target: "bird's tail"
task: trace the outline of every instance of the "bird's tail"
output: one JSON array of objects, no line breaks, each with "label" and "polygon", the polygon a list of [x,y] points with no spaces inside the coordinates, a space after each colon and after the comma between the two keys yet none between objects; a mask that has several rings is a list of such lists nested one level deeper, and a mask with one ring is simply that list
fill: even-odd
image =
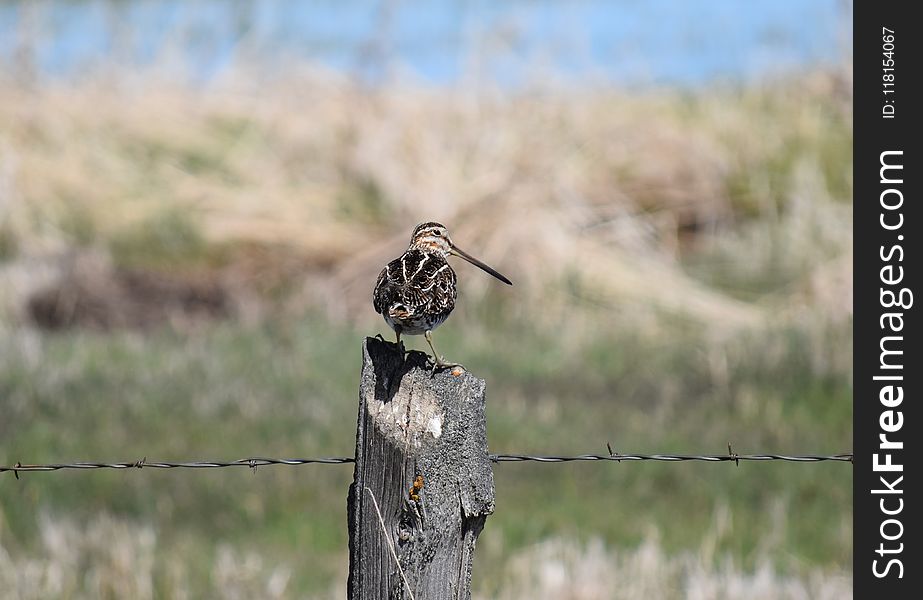
[{"label": "bird's tail", "polygon": [[401,303],[395,303],[388,308],[388,312],[389,316],[393,319],[405,319],[411,316],[412,312],[407,306]]}]

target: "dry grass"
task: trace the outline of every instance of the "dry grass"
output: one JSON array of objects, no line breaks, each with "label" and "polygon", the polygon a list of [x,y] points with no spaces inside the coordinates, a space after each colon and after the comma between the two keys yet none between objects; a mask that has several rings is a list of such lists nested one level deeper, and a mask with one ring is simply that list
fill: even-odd
[{"label": "dry grass", "polygon": [[[850,99],[838,76],[819,73],[803,79],[744,90],[633,95],[611,90],[547,90],[509,94],[394,87],[371,91],[327,75],[312,74],[260,88],[244,76],[203,91],[127,77],[70,87],[5,87],[0,96],[0,223],[9,255],[26,261],[89,246],[106,248],[119,260],[167,265],[233,263],[237,279],[276,283],[302,281],[294,303],[320,305],[330,316],[368,319],[368,289],[384,259],[401,252],[413,223],[430,218],[448,223],[458,244],[490,261],[516,281],[514,312],[555,322],[582,314],[619,303],[689,316],[717,328],[757,325],[784,309],[822,306],[824,310],[850,296],[849,278],[840,276],[850,251]],[[483,298],[491,287],[487,278],[463,276],[464,294]],[[170,236],[178,221],[193,237]],[[705,272],[686,267],[704,256]],[[17,289],[31,289],[29,278],[19,278]],[[751,294],[734,293],[742,284]]]},{"label": "dry grass", "polygon": [[800,577],[781,575],[769,561],[764,561],[753,571],[742,569],[729,556],[715,562],[704,547],[702,553],[666,554],[655,538],[650,538],[634,550],[613,550],[597,540],[582,544],[559,539],[549,540],[526,550],[514,557],[505,579],[497,591],[478,597],[505,600],[541,598],[554,598],[562,600],[621,600],[662,599],[712,600],[745,598],[755,600],[832,600],[852,597],[852,578],[849,572],[833,572],[815,569]]},{"label": "dry grass", "polygon": [[[815,568],[800,576],[780,574],[767,559],[754,570],[743,569],[728,556],[715,561],[707,539],[698,553],[667,554],[653,536],[634,549],[612,549],[599,540],[582,543],[553,538],[512,555],[503,577],[489,590],[475,591],[474,597],[508,600],[550,598],[565,600],[619,600],[666,599],[712,600],[746,598],[756,600],[837,600],[851,597],[851,574]],[[40,525],[41,546],[36,553],[17,552],[0,545],[0,586],[9,600],[41,598],[195,598],[204,592],[190,576],[190,567],[167,548],[152,527],[100,514],[86,525],[45,516]],[[291,590],[292,565],[270,562],[260,555],[224,544],[215,549],[206,577],[209,596],[225,598],[283,598],[306,597]],[[312,597],[344,597],[343,581]]]},{"label": "dry grass", "polygon": [[[179,599],[201,597],[191,584],[189,573],[192,566],[161,548],[157,532],[150,527],[102,514],[85,524],[45,516],[40,523],[41,548],[36,555],[9,550],[0,544],[0,586],[4,590],[3,597],[8,599],[71,598],[134,598],[140,600],[162,597]],[[258,555],[223,545],[217,548],[211,563],[208,578],[213,595],[228,599],[293,597],[286,590],[291,573],[286,566],[266,564]]]}]

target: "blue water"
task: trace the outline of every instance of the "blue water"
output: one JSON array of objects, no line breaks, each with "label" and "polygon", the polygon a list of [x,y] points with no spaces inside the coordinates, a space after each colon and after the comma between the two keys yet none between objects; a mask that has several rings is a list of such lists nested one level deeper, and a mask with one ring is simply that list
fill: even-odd
[{"label": "blue water", "polygon": [[116,65],[124,67],[154,66],[180,77],[207,83],[238,63],[258,66],[265,72],[281,76],[302,64],[316,64],[370,80],[398,77],[436,85],[464,83],[474,78],[509,86],[549,80],[624,84],[701,84],[717,80],[747,80],[778,72],[845,62],[851,54],[851,4],[842,0],[505,0],[338,1],[330,0],[15,0],[0,3],[0,70],[25,64],[41,78],[77,78]]}]

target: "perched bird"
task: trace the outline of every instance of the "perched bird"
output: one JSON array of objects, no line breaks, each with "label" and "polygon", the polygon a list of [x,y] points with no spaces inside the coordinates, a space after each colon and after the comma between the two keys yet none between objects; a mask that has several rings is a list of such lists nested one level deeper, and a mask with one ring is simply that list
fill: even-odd
[{"label": "perched bird", "polygon": [[427,222],[417,225],[413,231],[408,249],[398,258],[390,262],[379,274],[373,294],[373,304],[376,311],[396,333],[398,346],[401,347],[400,335],[424,335],[434,355],[435,366],[442,367],[460,366],[456,363],[448,363],[437,353],[432,340],[432,330],[444,322],[454,308],[457,295],[456,274],[446,259],[450,255],[461,257],[507,284],[512,285],[511,281],[489,266],[471,256],[454,245],[444,225],[434,222]]}]

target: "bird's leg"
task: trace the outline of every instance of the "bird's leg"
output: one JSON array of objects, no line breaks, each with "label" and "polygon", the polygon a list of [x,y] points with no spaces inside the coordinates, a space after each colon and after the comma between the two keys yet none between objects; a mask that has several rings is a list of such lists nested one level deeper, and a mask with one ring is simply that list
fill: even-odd
[{"label": "bird's leg", "polygon": [[402,356],[406,355],[407,351],[404,347],[403,343],[402,343],[400,338],[401,336],[401,332],[400,328],[395,329],[396,337],[396,344]]},{"label": "bird's leg", "polygon": [[[399,329],[395,329],[396,337],[396,342],[394,343],[395,347],[399,350],[402,356],[406,355],[408,351],[404,348],[403,344],[400,339],[401,333]],[[386,343],[390,343],[385,339],[381,333],[379,333],[374,336],[375,337]]]},{"label": "bird's leg", "polygon": [[433,373],[438,368],[463,367],[461,364],[447,362],[437,351],[434,346],[432,338],[431,329],[424,332],[425,338],[433,353],[434,361],[434,366]]}]

